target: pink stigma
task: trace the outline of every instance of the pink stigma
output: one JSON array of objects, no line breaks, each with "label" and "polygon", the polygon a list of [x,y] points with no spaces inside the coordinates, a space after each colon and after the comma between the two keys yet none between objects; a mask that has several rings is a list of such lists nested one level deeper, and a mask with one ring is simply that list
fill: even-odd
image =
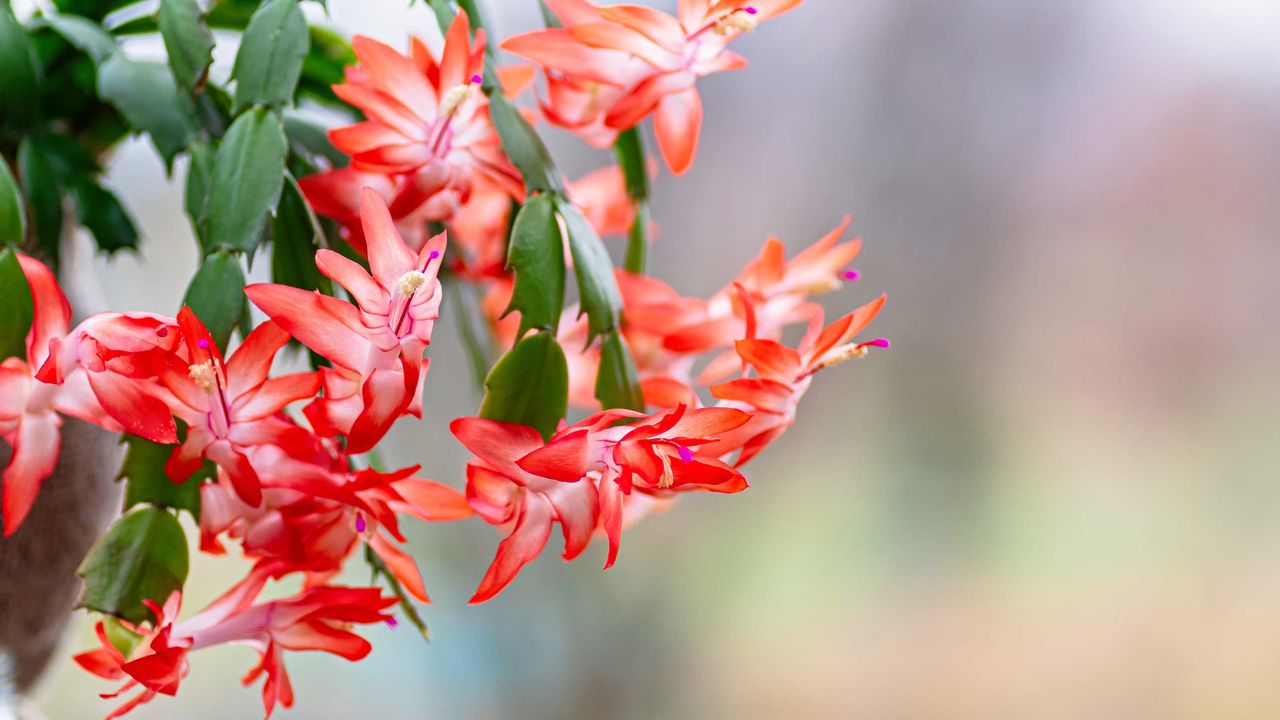
[{"label": "pink stigma", "polygon": [[884,338],[877,338],[867,342],[864,345],[877,347],[882,348],[889,348],[891,344],[889,340]]},{"label": "pink stigma", "polygon": [[429,258],[433,260],[439,257],[441,253],[437,250],[432,250],[429,255]]},{"label": "pink stigma", "polygon": [[746,12],[751,15],[757,14],[757,9],[751,6],[747,6],[742,9]]},{"label": "pink stigma", "polygon": [[482,76],[478,74],[471,76],[470,82],[474,84],[478,84],[482,83]]},{"label": "pink stigma", "polygon": [[851,269],[843,272],[843,275],[846,280],[851,282],[860,279],[860,273],[856,270]]},{"label": "pink stigma", "polygon": [[199,347],[202,349],[209,349],[209,343],[207,339],[202,338],[198,340],[197,345]]},{"label": "pink stigma", "polygon": [[367,530],[367,524],[365,518],[361,515],[357,515],[355,526],[357,533],[362,534]]},{"label": "pink stigma", "polygon": [[682,461],[686,463],[690,462],[694,456],[693,452],[688,448],[681,445],[677,445],[679,455]]},{"label": "pink stigma", "polygon": [[397,628],[399,624],[398,620],[394,617],[388,617],[385,622],[387,626],[393,630]]}]

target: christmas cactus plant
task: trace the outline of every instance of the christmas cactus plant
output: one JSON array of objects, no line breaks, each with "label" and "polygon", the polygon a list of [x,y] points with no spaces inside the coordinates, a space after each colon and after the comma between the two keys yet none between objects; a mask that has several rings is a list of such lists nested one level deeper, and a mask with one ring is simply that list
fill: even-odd
[{"label": "christmas cactus plant", "polygon": [[[854,281],[859,242],[842,240],[849,219],[790,258],[777,238],[709,298],[686,296],[645,272],[653,225],[647,201],[654,171],[642,141],[650,124],[665,168],[678,177],[693,164],[704,119],[698,86],[708,74],[745,67],[731,41],[799,4],[799,0],[680,0],[676,16],[647,7],[544,0],[545,29],[499,40],[488,35],[476,0],[430,0],[445,39],[436,49],[416,39],[401,49],[364,36],[348,40],[311,21],[300,0],[55,0],[22,20],[0,0],[0,433],[13,452],[0,481],[4,537],[17,534],[57,461],[64,417],[116,431],[126,445],[124,511],[81,562],[83,608],[98,614],[99,647],[75,656],[84,669],[118,685],[115,716],[180,687],[193,652],[230,642],[256,649],[266,712],[295,702],[284,661],[288,651],[321,650],[355,661],[370,652],[358,626],[406,620],[426,631],[416,606],[429,600],[424,580],[404,544],[402,522],[484,521],[502,538],[471,600],[479,604],[504,591],[561,528],[564,560],[577,559],[594,540],[605,547],[606,569],[617,561],[624,528],[687,492],[739,493],[748,487],[743,467],[789,429],[817,372],[889,343],[861,337],[885,301],[882,296],[828,323],[814,297]],[[133,134],[145,134],[170,171],[185,167],[185,204],[202,256],[181,306],[166,314],[100,311],[77,323],[57,276],[64,223],[79,223],[105,254],[134,250],[139,236],[128,211],[102,181],[106,153]],[[474,457],[456,483],[423,479],[420,466],[386,467],[375,458],[392,424],[444,411],[422,393],[434,323],[453,314],[478,381],[478,411],[452,420],[451,433]],[[178,517],[185,511],[197,522],[199,552],[243,556],[245,578],[196,613],[181,607],[191,551]],[[595,148],[613,149],[617,164],[574,180],[561,176],[536,129],[543,124],[569,129]],[[145,33],[161,37],[168,62],[132,58],[122,41]],[[333,582],[351,558],[374,567],[375,585],[351,588]],[[210,73],[215,30],[238,45],[230,74]],[[292,343],[306,349],[306,370],[273,374],[274,357]],[[262,600],[264,588],[289,576],[303,579],[298,593]],[[273,282],[246,285],[246,266],[267,261]],[[617,268],[601,237],[625,237]]]}]

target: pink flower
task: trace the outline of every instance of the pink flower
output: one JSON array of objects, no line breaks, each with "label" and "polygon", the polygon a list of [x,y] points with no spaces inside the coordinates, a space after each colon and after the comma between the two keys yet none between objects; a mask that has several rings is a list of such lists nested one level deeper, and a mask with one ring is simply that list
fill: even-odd
[{"label": "pink flower", "polygon": [[18,260],[32,293],[33,324],[26,338],[26,359],[11,357],[0,363],[0,435],[12,448],[12,456],[0,479],[0,515],[3,519],[4,535],[9,536],[18,530],[31,508],[42,484],[52,473],[59,458],[61,413],[83,418],[113,430],[121,429],[101,408],[83,372],[76,374],[72,382],[52,384],[36,379],[37,372],[69,330],[71,309],[51,270],[27,255],[17,254]]},{"label": "pink flower", "polygon": [[[592,474],[599,484],[600,523],[610,542],[605,568],[611,567],[617,558],[623,524],[623,501],[633,492],[662,497],[693,491],[736,493],[748,487],[743,475],[711,454],[701,452],[700,447],[747,423],[751,415],[735,408],[689,408],[683,405],[645,417],[642,413],[620,410],[606,410],[558,432],[544,447],[536,448],[516,462],[519,468],[534,475],[571,483],[582,483]],[[632,425],[617,425],[618,420],[636,419]]]},{"label": "pink flower", "polygon": [[533,561],[547,544],[553,523],[561,524],[565,543],[563,557],[568,562],[586,550],[596,526],[598,511],[596,487],[590,482],[563,482],[531,474],[516,464],[519,459],[542,446],[542,437],[530,427],[477,418],[458,418],[451,423],[450,430],[477,458],[467,466],[467,500],[476,513],[488,522],[509,531],[470,602],[474,604],[487,601],[508,585],[523,566]]},{"label": "pink flower", "polygon": [[709,451],[723,453],[742,448],[735,465],[743,465],[786,431],[794,422],[799,402],[811,383],[813,374],[824,368],[866,355],[869,347],[888,347],[889,342],[883,338],[854,344],[851,340],[871,323],[885,302],[885,295],[840,318],[819,332],[808,332],[796,351],[774,340],[748,338],[736,342],[735,348],[744,365],[756,370],[756,377],[746,376],[712,386],[711,393],[729,406],[746,408],[753,412],[750,421],[709,447]]},{"label": "pink flower", "polygon": [[725,48],[729,42],[763,21],[795,7],[801,0],[681,0],[677,17],[640,5],[596,6],[584,0],[547,0],[564,27],[526,33],[506,40],[503,48],[534,61],[548,72],[548,98],[542,110],[550,122],[577,131],[596,147],[609,144],[618,130],[630,129],[652,113],[659,147],[669,169],[678,176],[689,169],[696,151],[702,119],[702,106],[695,80],[712,73],[743,68],[747,60]]},{"label": "pink flower", "polygon": [[421,416],[421,388],[427,364],[423,356],[437,318],[443,292],[437,278],[447,241],[442,234],[428,240],[416,254],[400,237],[384,202],[372,189],[362,191],[360,211],[372,275],[356,263],[331,250],[317,250],[316,261],[320,271],[344,287],[357,305],[318,293],[276,284],[255,284],[244,291],[255,304],[296,339],[337,365],[323,372],[325,394],[306,409],[307,416],[319,432],[347,434],[350,453],[368,451],[402,413],[409,412]]},{"label": "pink flower", "polygon": [[357,661],[372,650],[368,642],[348,629],[351,625],[385,622],[392,617],[383,612],[396,603],[395,597],[383,597],[377,588],[315,587],[288,598],[264,602],[255,602],[269,578],[279,577],[282,568],[270,562],[257,565],[251,574],[200,613],[182,622],[176,622],[182,596],[175,592],[162,607],[147,601],[157,619],[151,629],[126,625],[126,629],[142,637],[129,656],[113,645],[101,621],[96,628],[101,647],[75,656],[75,661],[88,671],[108,680],[127,680],[119,690],[103,697],[113,698],[140,686],[141,691],[107,717],[115,719],[160,694],[175,695],[188,670],[187,656],[190,652],[217,645],[236,644],[251,646],[259,655],[259,663],[244,679],[245,685],[264,675],[263,700],[267,718],[277,705],[291,707],[295,698],[284,662],[284,651],[319,650]]},{"label": "pink flower", "polygon": [[484,30],[477,31],[473,46],[466,14],[459,11],[446,36],[443,54],[438,60],[415,38],[409,58],[374,40],[357,35],[351,44],[360,63],[347,71],[346,83],[333,86],[335,94],[364,112],[368,120],[331,131],[330,138],[337,148],[350,155],[356,170],[406,175],[393,200],[392,214],[402,218],[430,203],[430,207],[421,210],[429,220],[446,220],[467,200],[477,174],[503,187],[514,198],[524,197],[521,177],[507,159],[489,117],[488,101],[477,85],[484,66]]},{"label": "pink flower", "polygon": [[228,475],[239,496],[254,507],[261,502],[260,480],[246,453],[249,446],[286,442],[289,436],[304,432],[299,427],[274,416],[290,403],[314,396],[320,387],[320,376],[315,372],[298,373],[275,378],[267,378],[275,354],[287,343],[289,335],[270,320],[256,327],[225,363],[208,330],[190,309],[184,306],[177,316],[187,354],[185,360],[176,360],[161,376],[169,393],[166,398],[173,413],[189,425],[186,440],[172,453],[165,470],[176,483],[187,480],[205,458],[214,461]]}]

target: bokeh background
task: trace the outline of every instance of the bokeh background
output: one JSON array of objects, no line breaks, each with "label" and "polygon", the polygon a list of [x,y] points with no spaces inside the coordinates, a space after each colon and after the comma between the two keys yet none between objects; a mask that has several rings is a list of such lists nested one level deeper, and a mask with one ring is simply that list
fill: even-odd
[{"label": "bokeh background", "polygon": [[[465,604],[500,539],[482,522],[415,528],[413,543],[436,603],[425,611],[435,636],[427,645],[409,628],[372,630],[375,652],[362,664],[306,653],[289,659],[300,707],[282,718],[417,720],[424,718],[1275,718],[1280,712],[1280,283],[1280,6],[1272,0],[809,0],[736,46],[752,67],[704,81],[705,137],[692,173],[658,179],[653,213],[662,227],[651,268],[684,293],[707,293],[725,283],[772,232],[794,249],[813,241],[851,210],[863,239],[862,280],[829,301],[832,311],[890,294],[874,333],[892,338],[894,348],[820,376],[793,431],[750,467],[751,490],[736,497],[691,497],[628,533],[619,565],[602,574],[600,547],[568,566],[551,549],[495,601],[477,608]],[[110,176],[144,229],[143,257],[99,261],[104,300],[115,308],[173,312],[197,260],[180,193],[143,141],[120,151]],[[434,343],[425,422],[403,421],[388,452],[392,463],[423,463],[430,476],[461,487],[464,455],[445,427],[476,404],[450,322]],[[239,720],[261,716],[259,693],[235,685],[253,652],[234,648],[200,653],[178,699],[158,699],[134,717]],[[402,0],[329,0],[334,26],[401,44],[409,32],[439,42],[431,14]],[[100,717],[110,706],[95,694],[109,689],[62,659],[40,692],[39,705],[52,720]],[[236,561],[199,561],[188,601],[195,608],[244,570]],[[534,0],[488,2],[500,36],[537,26]],[[552,151],[573,176],[611,160],[552,130]],[[79,618],[68,649],[89,645],[89,619]]]}]

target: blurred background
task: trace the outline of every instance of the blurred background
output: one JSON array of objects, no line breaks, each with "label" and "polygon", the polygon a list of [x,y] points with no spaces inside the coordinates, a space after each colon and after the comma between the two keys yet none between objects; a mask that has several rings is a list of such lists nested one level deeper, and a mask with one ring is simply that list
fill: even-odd
[{"label": "blurred background", "polygon": [[[874,334],[892,338],[894,348],[821,375],[793,430],[749,468],[752,489],[735,497],[690,497],[628,533],[618,566],[602,574],[602,546],[568,566],[550,549],[499,598],[478,608],[465,605],[500,538],[481,522],[413,528],[414,547],[433,597],[429,645],[410,628],[373,630],[374,654],[354,666],[330,655],[298,654],[289,659],[300,708],[279,718],[403,720],[429,718],[1275,718],[1280,712],[1280,282],[1280,5],[1271,0],[969,0],[810,0],[735,45],[752,66],[704,80],[705,129],[696,166],[685,178],[658,178],[654,214],[663,231],[651,255],[652,270],[685,294],[705,294],[726,283],[772,232],[794,250],[813,241],[851,210],[864,244],[861,281],[827,301],[834,312],[889,292]],[[143,140],[119,152],[110,177],[144,230],[143,256],[100,261],[105,300],[114,308],[173,312],[197,260],[180,193]],[[423,463],[428,475],[461,488],[464,453],[445,426],[476,406],[451,323],[442,323],[433,346],[425,422],[401,421],[388,454],[392,464]],[[233,647],[198,654],[178,699],[161,698],[132,717],[242,720],[261,716],[259,691],[235,687],[254,653]],[[333,25],[401,45],[410,32],[439,43],[430,12],[400,0],[329,0]],[[112,706],[95,695],[110,688],[74,667],[67,652],[43,686],[38,704],[54,720],[100,717]],[[196,608],[244,571],[238,562],[201,559],[193,571],[188,607]],[[572,176],[612,161],[566,134],[548,130],[554,155]],[[500,37],[539,25],[534,0],[488,2]],[[68,649],[90,645],[90,618],[79,618]]]}]

